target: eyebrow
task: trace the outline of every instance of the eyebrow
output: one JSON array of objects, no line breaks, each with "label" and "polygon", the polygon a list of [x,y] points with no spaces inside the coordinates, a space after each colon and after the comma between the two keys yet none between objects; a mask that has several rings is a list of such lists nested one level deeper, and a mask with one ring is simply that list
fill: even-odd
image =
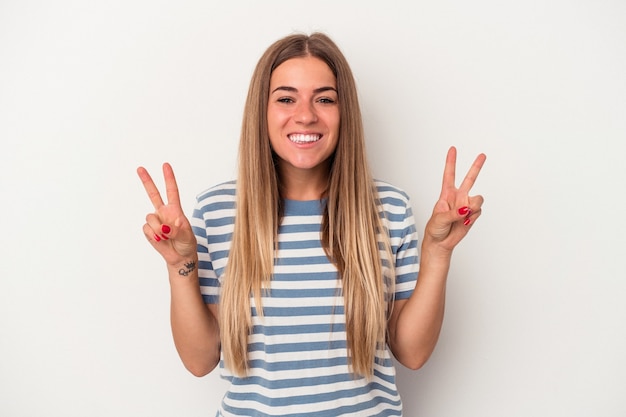
[{"label": "eyebrow", "polygon": [[[295,87],[285,86],[279,86],[271,92],[272,94],[277,91],[281,91],[298,92],[298,91]],[[327,91],[333,91],[337,93],[337,89],[333,87],[329,86],[324,86],[326,87],[321,87],[313,90],[313,93],[316,94]]]}]

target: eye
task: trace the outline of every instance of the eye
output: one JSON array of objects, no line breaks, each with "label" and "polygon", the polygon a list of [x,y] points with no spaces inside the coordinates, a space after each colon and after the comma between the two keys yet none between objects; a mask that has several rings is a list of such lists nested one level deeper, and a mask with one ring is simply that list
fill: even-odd
[{"label": "eye", "polygon": [[277,102],[281,103],[290,104],[288,103],[292,103],[295,101],[292,98],[288,97],[281,97],[277,99]]},{"label": "eye", "polygon": [[332,104],[336,103],[336,100],[332,98],[328,97],[322,97],[317,100],[319,103],[326,104]]}]

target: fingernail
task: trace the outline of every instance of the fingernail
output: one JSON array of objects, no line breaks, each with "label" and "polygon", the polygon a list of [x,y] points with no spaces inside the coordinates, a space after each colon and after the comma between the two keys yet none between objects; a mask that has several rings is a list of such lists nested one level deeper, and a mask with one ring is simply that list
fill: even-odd
[{"label": "fingernail", "polygon": [[167,234],[171,232],[171,228],[167,225],[163,224],[161,229],[164,234]]},{"label": "fingernail", "polygon": [[471,223],[471,219],[469,217],[465,219],[463,223],[466,226],[470,224]]},{"label": "fingernail", "polygon": [[164,240],[168,240],[168,237],[163,234],[162,233],[160,237]]},{"label": "fingernail", "polygon": [[161,239],[158,235],[156,235],[155,233],[154,238],[158,243]]},{"label": "fingernail", "polygon": [[467,215],[471,212],[470,211],[469,207],[465,206],[458,209],[459,216],[460,215]]}]

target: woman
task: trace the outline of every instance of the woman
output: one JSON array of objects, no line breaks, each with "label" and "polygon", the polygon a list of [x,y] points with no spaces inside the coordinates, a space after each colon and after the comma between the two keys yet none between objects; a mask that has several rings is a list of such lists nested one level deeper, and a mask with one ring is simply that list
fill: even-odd
[{"label": "woman", "polygon": [[395,383],[395,371],[391,356],[412,370],[421,367],[432,353],[438,338],[444,314],[445,287],[452,251],[480,215],[483,198],[468,194],[486,158],[479,154],[459,188],[455,186],[456,149],[451,148],[447,155],[442,190],[424,234],[419,261],[414,221],[406,194],[389,184],[372,180],[366,159],[362,124],[354,79],[344,56],[328,37],[318,33],[310,35],[291,35],[271,45],[257,64],[249,89],[240,141],[238,180],[218,185],[199,195],[191,222],[183,215],[172,167],[163,165],[167,197],[164,202],[145,168],[137,171],[155,208],[143,228],[148,240],[166,261],[171,287],[171,321],[175,344],[185,366],[196,376],[207,375],[219,362],[223,377],[231,381],[217,416],[276,416],[402,415],[402,406]]}]

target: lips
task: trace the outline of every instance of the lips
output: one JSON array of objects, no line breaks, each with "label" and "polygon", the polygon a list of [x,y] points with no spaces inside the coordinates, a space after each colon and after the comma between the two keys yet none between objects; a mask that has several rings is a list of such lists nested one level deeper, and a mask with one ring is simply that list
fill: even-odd
[{"label": "lips", "polygon": [[310,143],[312,143],[318,141],[321,139],[322,135],[318,134],[292,134],[287,136],[292,142],[299,144]]}]

